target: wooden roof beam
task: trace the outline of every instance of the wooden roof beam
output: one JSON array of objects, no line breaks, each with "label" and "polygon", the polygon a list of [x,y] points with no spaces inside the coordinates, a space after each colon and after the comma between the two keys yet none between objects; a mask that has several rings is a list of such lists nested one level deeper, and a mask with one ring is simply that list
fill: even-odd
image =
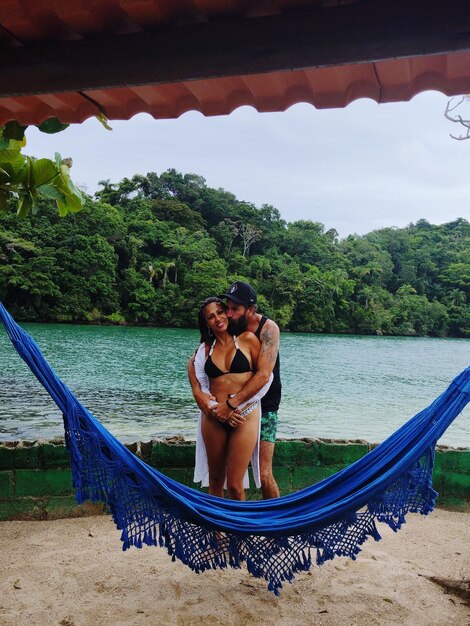
[{"label": "wooden roof beam", "polygon": [[5,97],[166,83],[289,70],[345,65],[395,58],[447,53],[470,49],[470,2],[466,0],[366,0],[340,6],[296,11],[272,16],[214,21],[183,26],[163,27],[147,32],[102,36],[91,39],[30,45],[2,50],[0,65],[0,97]]}]

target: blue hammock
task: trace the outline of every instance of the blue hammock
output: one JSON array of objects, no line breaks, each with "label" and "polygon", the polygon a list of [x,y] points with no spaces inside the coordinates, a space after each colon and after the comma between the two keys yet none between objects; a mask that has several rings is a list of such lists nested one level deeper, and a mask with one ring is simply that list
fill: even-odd
[{"label": "blue hammock", "polygon": [[223,499],[186,487],[145,464],[108,432],[57,376],[34,341],[12,318],[0,303],[0,317],[16,350],[51,396],[64,416],[65,440],[70,459],[77,501],[92,500],[106,503],[121,534],[123,549],[144,544],[164,546],[173,559],[177,558],[196,572],[229,566],[239,568],[244,562],[251,575],[266,579],[269,589],[278,595],[283,581],[292,581],[295,573],[310,569],[313,557],[318,565],[337,556],[355,557],[364,541],[371,536],[379,540],[376,522],[384,522],[395,531],[401,527],[408,512],[429,513],[434,507],[437,494],[431,485],[435,443],[470,400],[470,367],[466,368],[430,406],[420,412],[382,443],[356,462],[332,476],[302,491],[273,500],[246,502]]}]

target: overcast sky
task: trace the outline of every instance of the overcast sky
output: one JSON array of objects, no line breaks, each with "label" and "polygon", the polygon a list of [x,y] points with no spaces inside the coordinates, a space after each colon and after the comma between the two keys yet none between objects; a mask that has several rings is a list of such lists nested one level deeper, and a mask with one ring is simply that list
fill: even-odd
[{"label": "overcast sky", "polygon": [[[354,102],[344,109],[318,110],[307,104],[299,104],[282,113],[260,114],[250,107],[242,107],[228,116],[206,118],[195,112],[190,112],[175,120],[156,120],[143,113],[128,121],[110,121],[113,132],[108,132],[94,118],[56,135],[45,135],[32,128],[27,131],[28,144],[25,153],[40,157],[53,157],[54,151],[73,158],[72,178],[92,195],[97,190],[99,180],[108,179],[118,183],[122,178],[153,171],[160,173],[170,168],[202,175],[211,187],[221,187],[235,194],[238,199],[252,202],[258,207],[265,203],[275,206],[286,221],[308,219],[323,223],[326,229],[336,228],[342,238],[352,233],[362,234],[386,226],[404,226],[421,218],[439,224],[461,217],[470,218],[470,140],[459,142],[450,138],[449,133],[460,134],[460,128],[445,119],[443,114],[448,97],[436,92],[426,92],[415,97],[410,103],[380,104],[364,99]],[[470,105],[466,105],[465,113],[470,117]]]}]

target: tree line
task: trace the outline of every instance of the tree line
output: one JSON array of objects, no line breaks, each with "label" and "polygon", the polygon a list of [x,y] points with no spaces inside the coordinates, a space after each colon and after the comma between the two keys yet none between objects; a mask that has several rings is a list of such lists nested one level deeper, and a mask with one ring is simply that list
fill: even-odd
[{"label": "tree line", "polygon": [[286,222],[272,205],[257,206],[239,200],[226,190],[210,188],[201,176],[170,171],[135,176],[116,183],[101,180],[100,189],[93,197],[86,195],[83,210],[60,218],[51,199],[38,199],[38,211],[27,219],[19,219],[10,210],[0,214],[0,299],[17,319],[24,321],[123,323],[181,327],[194,327],[198,305],[207,296],[224,292],[233,280],[247,280],[259,293],[259,309],[277,321],[282,329],[307,332],[449,336],[470,336],[470,222],[461,218],[443,225],[433,225],[423,219],[404,228],[386,228],[340,240],[335,229],[325,230],[323,224],[307,220]]}]

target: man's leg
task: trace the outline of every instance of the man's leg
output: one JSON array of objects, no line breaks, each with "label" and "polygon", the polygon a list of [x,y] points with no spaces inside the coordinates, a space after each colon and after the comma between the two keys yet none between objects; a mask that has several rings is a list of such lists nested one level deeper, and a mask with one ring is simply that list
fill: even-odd
[{"label": "man's leg", "polygon": [[277,428],[277,412],[269,412],[263,414],[261,420],[260,449],[259,462],[260,460],[260,474],[262,494],[264,499],[270,499],[280,497],[279,489],[273,474],[272,466]]}]

